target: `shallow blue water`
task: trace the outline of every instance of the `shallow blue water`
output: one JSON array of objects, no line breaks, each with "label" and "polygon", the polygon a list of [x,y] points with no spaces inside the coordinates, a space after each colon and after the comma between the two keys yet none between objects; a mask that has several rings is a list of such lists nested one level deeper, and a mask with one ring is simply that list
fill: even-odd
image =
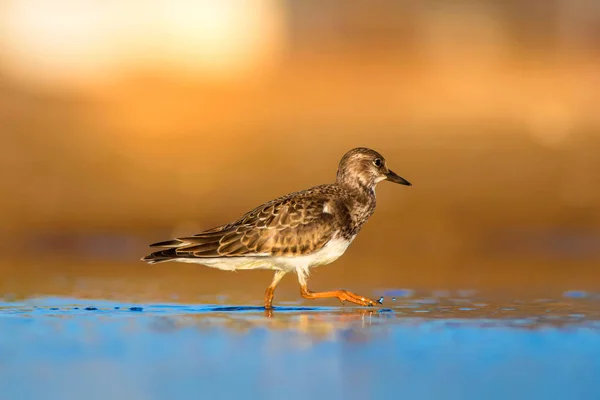
[{"label": "shallow blue water", "polygon": [[0,399],[209,399],[228,398],[295,399],[320,398],[340,399],[393,398],[438,399],[599,399],[600,393],[600,302],[580,299],[507,304],[442,300],[431,298],[403,299],[387,309],[369,310],[345,307],[279,307],[270,316],[260,307],[165,304],[123,304],[107,301],[60,298],[44,298],[0,303]]}]

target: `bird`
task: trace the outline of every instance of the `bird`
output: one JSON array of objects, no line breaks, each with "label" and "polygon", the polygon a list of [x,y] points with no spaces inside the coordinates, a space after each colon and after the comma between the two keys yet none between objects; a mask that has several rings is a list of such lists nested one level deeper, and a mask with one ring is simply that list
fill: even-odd
[{"label": "bird", "polygon": [[275,288],[287,273],[296,274],[300,287],[301,296],[307,299],[334,298],[361,306],[373,306],[380,302],[342,289],[320,292],[311,291],[307,286],[311,268],[332,263],[343,254],[375,211],[376,203],[375,189],[378,183],[385,180],[402,185],[413,186],[408,181],[389,169],[385,158],[375,150],[359,147],[346,152],[339,163],[335,182],[288,194],[267,202],[253,209],[232,222],[185,237],[181,237],[151,244],[151,248],[162,248],[142,258],[147,263],[154,264],[172,261],[197,264],[229,271],[263,269],[274,271],[273,279],[264,294],[264,308],[272,311]]}]

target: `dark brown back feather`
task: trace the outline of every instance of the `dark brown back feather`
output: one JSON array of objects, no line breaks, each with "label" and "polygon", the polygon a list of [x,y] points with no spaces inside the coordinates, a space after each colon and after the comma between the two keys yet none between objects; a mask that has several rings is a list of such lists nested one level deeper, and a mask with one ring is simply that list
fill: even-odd
[{"label": "dark brown back feather", "polygon": [[247,213],[232,223],[201,232],[189,237],[183,237],[153,244],[152,247],[165,247],[169,249],[153,253],[147,257],[147,261],[154,259],[177,258],[204,258],[254,256],[292,256],[309,254],[322,248],[335,234],[340,226],[339,215],[348,214],[346,208],[341,204],[343,209],[337,210],[338,219],[331,213],[323,213],[326,202],[332,207],[336,207],[336,196],[340,196],[340,189],[333,185],[325,185],[302,192],[293,193],[264,204]]}]

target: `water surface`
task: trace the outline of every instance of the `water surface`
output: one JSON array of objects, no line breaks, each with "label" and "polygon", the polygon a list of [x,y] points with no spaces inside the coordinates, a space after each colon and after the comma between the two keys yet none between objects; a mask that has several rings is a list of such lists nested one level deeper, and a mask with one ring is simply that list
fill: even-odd
[{"label": "water surface", "polygon": [[316,398],[373,399],[400,398],[433,399],[555,399],[600,398],[600,301],[592,296],[567,293],[562,298],[509,302],[486,302],[482,299],[426,297],[388,299],[386,308],[280,306],[272,314],[257,306],[176,304],[128,304],[110,301],[69,298],[40,298],[0,302],[0,390],[3,399],[147,399],[226,398],[297,399]]}]

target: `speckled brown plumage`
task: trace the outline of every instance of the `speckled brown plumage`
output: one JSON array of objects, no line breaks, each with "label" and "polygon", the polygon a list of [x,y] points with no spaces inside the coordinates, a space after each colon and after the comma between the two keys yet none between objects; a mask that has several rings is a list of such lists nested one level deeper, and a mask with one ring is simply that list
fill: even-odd
[{"label": "speckled brown plumage", "polygon": [[[310,189],[285,195],[257,207],[233,222],[189,236],[152,244],[151,246],[164,248],[143,258],[148,264],[168,261],[199,262],[226,264],[228,260],[242,270],[241,262],[254,268],[267,268],[289,272],[290,266],[286,269],[276,263],[286,264],[287,257],[302,257],[328,251],[325,247],[337,240],[349,244],[374,212],[376,204],[375,187],[380,180],[386,179],[406,185],[411,185],[387,168],[384,158],[378,153],[370,149],[358,148],[346,153],[340,162],[335,183],[317,186]],[[310,264],[297,271],[301,284],[305,282]],[[314,265],[320,265],[328,262],[314,261]],[[237,269],[227,267],[217,266],[223,269]],[[275,288],[272,284],[271,297]],[[270,306],[270,300],[265,304]]]},{"label": "speckled brown plumage", "polygon": [[[290,194],[261,205],[243,216],[235,222],[187,237],[179,238],[168,242],[154,243],[151,247],[171,247],[155,254],[155,258],[186,257],[231,257],[253,255],[295,256],[309,254],[323,247],[336,233],[349,240],[357,233],[374,210],[375,202],[373,197],[365,196],[363,206],[360,213],[356,212],[353,219],[350,209],[358,208],[352,206],[356,200],[351,198],[351,193],[336,184],[316,186],[306,191]],[[325,203],[331,208],[331,213],[323,213]]]}]

